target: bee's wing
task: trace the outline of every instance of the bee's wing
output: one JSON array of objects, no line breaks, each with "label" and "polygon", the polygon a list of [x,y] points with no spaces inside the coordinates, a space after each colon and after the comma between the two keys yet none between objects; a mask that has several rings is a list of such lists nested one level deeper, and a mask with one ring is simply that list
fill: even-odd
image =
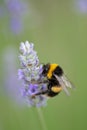
[{"label": "bee's wing", "polygon": [[65,75],[63,73],[63,76],[58,76],[54,74],[54,75],[59,82],[61,86],[67,95],[69,96],[70,94],[67,88],[74,88],[74,87]]},{"label": "bee's wing", "polygon": [[66,86],[66,87],[73,88],[74,90],[75,87],[67,77],[67,76],[63,74],[63,76],[61,76],[62,79]]}]

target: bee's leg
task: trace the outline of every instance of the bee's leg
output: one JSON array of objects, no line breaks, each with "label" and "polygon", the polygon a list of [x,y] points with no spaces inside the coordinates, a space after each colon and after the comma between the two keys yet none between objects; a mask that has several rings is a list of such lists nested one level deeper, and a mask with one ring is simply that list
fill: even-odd
[{"label": "bee's leg", "polygon": [[44,90],[46,91],[39,92],[32,95],[32,98],[34,98],[39,95],[43,95],[48,93],[48,90]]},{"label": "bee's leg", "polygon": [[43,84],[44,84],[48,83],[48,80],[41,81],[37,80],[38,81],[31,81],[32,84],[40,84],[38,85]]},{"label": "bee's leg", "polygon": [[37,81],[37,85],[38,84],[48,83],[48,80],[43,80],[45,81]]}]

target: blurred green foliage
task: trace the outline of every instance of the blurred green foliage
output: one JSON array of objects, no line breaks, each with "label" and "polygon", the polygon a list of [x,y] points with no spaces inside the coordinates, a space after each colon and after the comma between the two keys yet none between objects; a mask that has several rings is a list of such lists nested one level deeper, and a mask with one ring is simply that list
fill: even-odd
[{"label": "blurred green foliage", "polygon": [[[18,56],[19,43],[26,40],[35,43],[35,48],[37,51],[41,62],[44,63],[51,62],[51,63],[55,62],[61,65],[69,78],[76,86],[76,90],[74,91],[71,90],[71,96],[67,97],[64,92],[52,99],[48,100],[48,105],[44,108],[42,110],[47,127],[48,130],[85,130],[87,129],[87,106],[86,102],[87,94],[86,95],[87,87],[87,78],[86,80],[87,63],[87,14],[80,14],[75,11],[73,7],[75,1],[71,0],[72,1],[66,0],[67,1],[61,0],[47,0],[42,1],[38,0],[29,0],[31,1],[26,1],[28,6],[27,15],[23,18],[23,22],[24,30],[18,34],[13,33],[10,27],[10,15],[5,3],[2,0],[0,7],[3,7],[2,16],[0,12],[0,60],[1,58],[0,67],[0,77],[1,81],[0,88],[0,130],[22,130],[26,129],[35,130],[41,130],[41,123],[38,117],[36,108],[30,108],[26,106],[19,105],[7,95],[5,90],[4,83],[6,77],[4,77],[6,74],[4,70],[3,57],[5,53],[6,48],[11,47],[15,48],[16,52],[16,72],[19,67],[19,63],[17,58]],[[9,65],[10,67],[10,62]]]}]

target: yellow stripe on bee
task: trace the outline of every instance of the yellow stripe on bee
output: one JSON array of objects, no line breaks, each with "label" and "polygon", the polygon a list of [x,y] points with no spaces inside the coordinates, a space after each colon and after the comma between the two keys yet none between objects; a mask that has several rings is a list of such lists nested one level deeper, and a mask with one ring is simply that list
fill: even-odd
[{"label": "yellow stripe on bee", "polygon": [[61,91],[62,89],[62,87],[55,86],[50,89],[55,93],[57,93]]},{"label": "yellow stripe on bee", "polygon": [[59,64],[50,64],[50,68],[47,75],[48,78],[51,78],[52,76],[53,71],[55,70],[58,65]]}]

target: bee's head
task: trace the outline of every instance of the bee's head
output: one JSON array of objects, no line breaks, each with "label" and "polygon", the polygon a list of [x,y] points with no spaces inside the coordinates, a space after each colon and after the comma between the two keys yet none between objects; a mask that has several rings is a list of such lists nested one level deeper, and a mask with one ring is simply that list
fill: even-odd
[{"label": "bee's head", "polygon": [[47,74],[50,68],[50,64],[49,63],[44,65],[43,64],[43,69],[42,74],[43,76],[47,76]]}]

